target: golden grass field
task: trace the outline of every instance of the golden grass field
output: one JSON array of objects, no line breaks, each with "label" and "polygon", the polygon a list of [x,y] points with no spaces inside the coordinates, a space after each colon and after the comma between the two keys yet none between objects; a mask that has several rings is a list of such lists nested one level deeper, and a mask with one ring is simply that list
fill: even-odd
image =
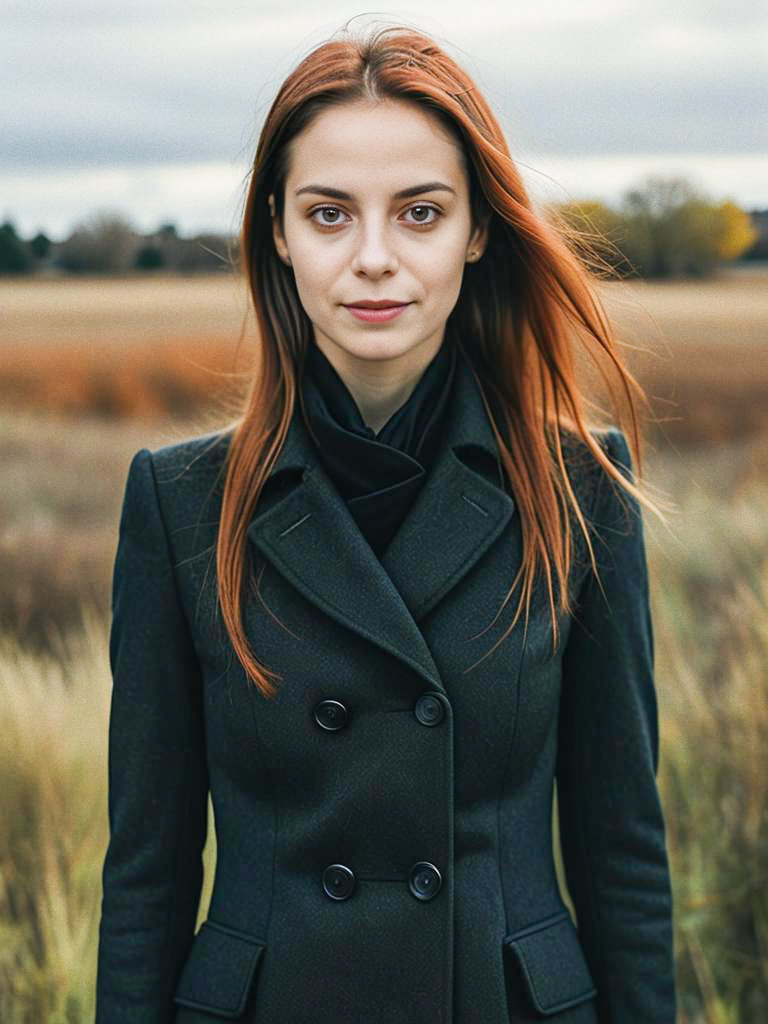
[{"label": "golden grass field", "polygon": [[[106,737],[111,681],[107,653],[110,588],[120,506],[130,457],[141,447],[153,447],[220,426],[233,415],[243,382],[226,375],[248,369],[253,335],[244,289],[230,277],[163,277],[0,281],[0,772],[0,929],[0,1020],[5,1024],[88,1024],[92,1020],[101,869],[107,838]],[[599,288],[629,362],[650,395],[658,422],[650,427],[645,483],[677,506],[667,528],[652,515],[644,518],[651,585],[661,746],[659,781],[666,815],[674,897],[680,1011],[677,1024],[763,1024],[768,1018],[768,382],[768,270],[735,269],[710,282],[610,283]],[[211,817],[199,922],[206,914],[216,856]]]}]

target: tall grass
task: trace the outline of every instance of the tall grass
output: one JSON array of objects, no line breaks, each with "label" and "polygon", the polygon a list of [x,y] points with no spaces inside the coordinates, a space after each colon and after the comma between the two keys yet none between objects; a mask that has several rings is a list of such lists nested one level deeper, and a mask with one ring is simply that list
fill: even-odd
[{"label": "tall grass", "polygon": [[104,789],[106,691],[102,661],[103,637],[96,623],[90,621],[79,636],[71,635],[69,657],[60,659],[23,652],[9,635],[0,638],[0,764],[3,783],[0,789],[0,928],[0,1019],[9,1022],[72,1022],[86,1020],[93,969],[93,926],[99,904],[98,861],[104,841],[105,794]]},{"label": "tall grass", "polygon": [[[52,654],[31,653],[20,648],[11,634],[0,634],[0,838],[0,1020],[5,1024],[85,1024],[93,1020],[97,940],[101,898],[101,870],[107,838],[107,729],[111,683],[105,642],[108,626],[103,614],[83,605],[80,629],[51,639]],[[208,878],[200,908],[200,920],[205,916],[211,882]],[[215,842],[205,848],[208,864],[215,855]]]},{"label": "tall grass", "polygon": [[706,452],[681,495],[680,544],[650,545],[658,677],[662,722],[661,783],[667,818],[676,905],[681,1024],[747,1024],[768,1021],[768,516],[768,478],[747,455],[739,468],[735,452],[719,452],[719,484],[715,493],[703,491],[699,482],[711,474],[718,455]]}]

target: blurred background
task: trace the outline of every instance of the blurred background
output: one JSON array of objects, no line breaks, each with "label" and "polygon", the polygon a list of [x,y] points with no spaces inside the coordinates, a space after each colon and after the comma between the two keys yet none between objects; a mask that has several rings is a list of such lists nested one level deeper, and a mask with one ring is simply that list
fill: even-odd
[{"label": "blurred background", "polygon": [[[676,503],[669,530],[647,516],[661,734],[660,786],[666,811],[674,890],[681,1023],[768,1021],[768,358],[768,80],[768,8],[760,0],[645,2],[440,3],[415,10],[385,6],[371,15],[344,2],[329,10],[313,0],[283,4],[136,0],[5,0],[0,11],[0,136],[0,768],[0,1019],[7,1024],[91,1021],[102,864],[107,840],[106,738],[111,684],[107,651],[111,578],[125,477],[132,453],[221,426],[236,412],[251,363],[254,331],[244,287],[232,271],[247,176],[263,118],[283,78],[302,56],[353,18],[352,29],[382,18],[428,31],[466,67],[498,116],[532,199],[542,212],[590,233],[616,277],[598,284],[628,362],[650,397],[644,476],[650,489]],[[205,918],[216,848],[211,826],[199,920]]]}]

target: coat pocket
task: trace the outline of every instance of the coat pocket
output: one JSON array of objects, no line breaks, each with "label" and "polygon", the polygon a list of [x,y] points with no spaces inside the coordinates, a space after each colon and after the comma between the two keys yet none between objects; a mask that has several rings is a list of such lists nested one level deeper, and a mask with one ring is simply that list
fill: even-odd
[{"label": "coat pocket", "polygon": [[514,960],[519,968],[527,994],[534,1009],[541,1015],[551,1015],[593,998],[597,993],[570,912],[566,909],[503,937],[504,954]]},{"label": "coat pocket", "polygon": [[265,947],[265,943],[247,934],[210,920],[205,920],[195,936],[190,951],[181,973],[173,999],[180,1005],[226,1018],[238,1018],[243,1012],[253,984],[258,964]]}]

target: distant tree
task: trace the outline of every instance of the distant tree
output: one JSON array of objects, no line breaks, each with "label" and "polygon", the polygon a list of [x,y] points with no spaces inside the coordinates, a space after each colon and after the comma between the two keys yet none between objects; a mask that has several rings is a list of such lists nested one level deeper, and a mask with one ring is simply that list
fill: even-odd
[{"label": "distant tree", "polygon": [[135,268],[141,270],[154,270],[165,266],[165,260],[162,249],[157,245],[150,242],[140,247],[137,251],[134,263]]},{"label": "distant tree", "polygon": [[749,251],[758,238],[759,234],[749,214],[736,204],[728,199],[717,208],[717,230],[719,234],[721,255],[723,259],[730,261],[738,259]]},{"label": "distant tree", "polygon": [[50,238],[42,232],[38,232],[28,243],[28,247],[34,259],[39,261],[47,258],[51,250],[52,242]]},{"label": "distant tree", "polygon": [[184,241],[178,251],[176,263],[179,270],[183,272],[206,272],[222,270],[227,271],[231,270],[230,255],[232,248],[233,240],[224,235],[210,234],[200,234]]},{"label": "distant tree", "polygon": [[754,237],[748,216],[732,202],[714,203],[698,191],[683,178],[648,177],[643,186],[629,190],[624,196],[621,211],[625,220],[626,232],[622,248],[635,272],[645,277],[695,276],[708,275],[721,263],[736,259],[748,248]]},{"label": "distant tree", "polygon": [[162,260],[161,265],[169,269],[178,269],[179,260],[188,242],[179,236],[175,224],[165,223],[160,225],[154,234],[145,237],[145,245],[155,250],[158,255],[146,255],[151,264],[153,258]]},{"label": "distant tree", "polygon": [[29,271],[31,261],[29,252],[24,242],[17,234],[15,227],[11,221],[5,221],[0,227],[0,274],[21,274]]},{"label": "distant tree", "polygon": [[141,238],[127,219],[120,214],[101,211],[76,225],[71,235],[57,247],[57,263],[64,269],[74,272],[116,272],[127,271],[133,267],[137,252],[141,245]]},{"label": "distant tree", "polygon": [[749,212],[750,224],[755,234],[755,239],[743,255],[743,260],[768,260],[768,209],[754,209]]},{"label": "distant tree", "polygon": [[648,277],[663,277],[684,273],[681,258],[685,252],[686,244],[679,232],[685,218],[680,212],[698,199],[697,193],[686,180],[677,178],[669,179],[648,177],[643,185],[625,192],[621,209],[625,219],[626,229],[623,250],[636,273]]}]

